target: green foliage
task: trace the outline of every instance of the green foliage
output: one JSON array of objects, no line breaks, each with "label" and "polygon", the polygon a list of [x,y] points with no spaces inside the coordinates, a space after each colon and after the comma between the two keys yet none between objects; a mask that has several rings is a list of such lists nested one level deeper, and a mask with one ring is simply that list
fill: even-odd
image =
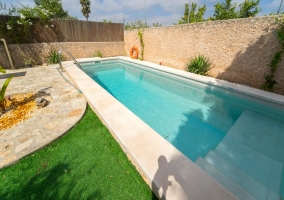
[{"label": "green foliage", "polygon": [[284,27],[283,16],[282,14],[282,18],[276,18],[276,23],[278,24],[278,28],[277,33],[279,43],[283,48],[284,42]]},{"label": "green foliage", "polygon": [[243,3],[239,5],[240,9],[238,16],[240,18],[255,17],[260,11],[261,13],[261,9],[259,5],[260,1],[261,0],[245,0],[244,3]]},{"label": "green foliage", "polygon": [[144,46],[145,46],[143,38],[143,33],[139,28],[138,33],[139,38],[141,49],[141,55],[140,59],[141,61],[144,60]]},{"label": "green foliage", "polygon": [[80,5],[81,3],[82,7],[81,11],[83,15],[84,15],[88,22],[89,14],[91,13],[90,6],[90,0],[80,0]]},{"label": "green foliage", "polygon": [[266,82],[262,85],[262,89],[264,89],[266,91],[273,92],[274,90],[274,85],[277,83],[274,79],[274,75],[273,73],[271,74],[266,74],[264,75],[265,79]]},{"label": "green foliage", "polygon": [[10,7],[6,7],[8,6],[4,3],[0,2],[0,11],[1,9],[0,15],[2,15],[15,16],[17,13],[17,7],[11,4]]},{"label": "green foliage", "polygon": [[98,57],[102,58],[103,56],[101,51],[99,49],[94,55],[94,57]]},{"label": "green foliage", "polygon": [[6,90],[10,82],[13,77],[14,76],[12,76],[8,78],[4,83],[1,89],[0,94],[0,101],[4,101],[4,98]]},{"label": "green foliage", "polygon": [[29,57],[24,59],[25,63],[25,65],[35,64],[34,63],[36,62],[31,58]]},{"label": "green foliage", "polygon": [[272,54],[272,59],[270,63],[268,65],[270,68],[270,74],[264,74],[265,79],[265,83],[262,86],[263,89],[267,91],[272,92],[274,91],[274,86],[277,82],[274,79],[274,75],[279,65],[279,63],[283,60],[281,59],[284,52],[284,25],[283,18],[277,18],[276,21],[278,24],[278,28],[277,33],[279,44],[281,45],[281,49],[273,55]]},{"label": "green foliage", "polygon": [[224,20],[229,19],[242,18],[253,17],[257,15],[257,13],[261,12],[261,8],[259,6],[260,0],[243,0],[245,1],[241,4],[237,5],[236,3],[232,3],[232,0],[226,0],[225,2],[221,3],[219,2],[214,5],[215,8],[213,18],[210,19],[215,20]]},{"label": "green foliage", "polygon": [[198,10],[197,8],[197,4],[193,2],[192,1],[191,9],[189,13],[189,4],[185,4],[185,8],[184,15],[181,19],[182,20],[179,20],[178,24],[184,24],[188,23],[188,12],[189,14],[189,23],[202,22],[204,21],[203,17],[204,17],[205,12],[207,8],[206,9],[206,5],[202,6],[203,7],[198,7]]},{"label": "green foliage", "polygon": [[[54,49],[51,49],[49,52],[47,57],[49,65],[50,64],[57,64],[59,62],[58,55],[58,50]],[[60,55],[61,61],[66,60],[64,56],[62,54]]]},{"label": "green foliage", "polygon": [[39,24],[48,28],[53,28],[52,18],[66,18],[70,17],[67,12],[63,10],[62,5],[60,0],[39,0],[35,2],[36,6],[32,7],[26,6],[19,3],[16,5],[11,5],[11,8],[7,8],[6,4],[0,3],[0,7],[1,15],[7,15],[10,17],[5,21],[0,21],[0,37],[7,39],[9,39],[10,43],[19,43],[22,41],[28,41],[32,40],[31,31],[33,26]]},{"label": "green foliage", "polygon": [[0,72],[2,73],[6,73],[5,69],[1,67],[3,66],[0,66],[0,67]]},{"label": "green foliage", "polygon": [[189,72],[202,75],[207,75],[208,71],[212,68],[211,67],[212,62],[207,58],[203,55],[198,55],[198,56],[191,59],[190,58],[187,64],[186,63],[186,68]]},{"label": "green foliage", "polygon": [[[7,88],[10,82],[13,77],[14,76],[10,76],[4,83],[0,91],[0,114],[5,111],[4,102],[5,99],[4,99],[6,91]],[[0,66],[0,72],[2,73],[6,73],[5,69],[2,68],[2,66]]]},{"label": "green foliage", "polygon": [[30,18],[34,16],[30,16],[24,15],[24,14],[26,10],[26,6],[17,7],[12,5],[12,8],[7,9],[6,5],[4,4],[0,4],[0,11],[1,9],[3,15],[7,15],[11,16],[5,21],[1,21],[0,24],[0,37],[7,39],[7,38],[13,43],[18,43],[22,40],[24,39],[31,38],[30,33],[31,27],[33,24],[33,20]]},{"label": "green foliage", "polygon": [[215,20],[220,20],[231,19],[238,18],[238,13],[236,11],[237,5],[236,3],[232,3],[232,0],[227,0],[223,3],[221,3],[219,2],[214,5],[215,8],[213,18]]},{"label": "green foliage", "polygon": [[129,24],[130,23],[125,24],[125,30],[137,29],[144,28],[149,28],[149,25],[148,27],[147,23],[142,22],[141,20],[138,20],[133,23]]},{"label": "green foliage", "polygon": [[68,13],[68,11],[64,10],[62,4],[61,0],[34,0],[36,7],[34,8],[40,8],[46,10],[50,12],[50,17],[53,18],[68,18],[70,17]]},{"label": "green foliage", "polygon": [[106,23],[112,23],[112,21],[111,20],[107,21],[107,19],[103,19],[103,21],[101,22]]},{"label": "green foliage", "polygon": [[158,23],[153,23],[153,27],[162,27],[162,25],[157,22]]}]

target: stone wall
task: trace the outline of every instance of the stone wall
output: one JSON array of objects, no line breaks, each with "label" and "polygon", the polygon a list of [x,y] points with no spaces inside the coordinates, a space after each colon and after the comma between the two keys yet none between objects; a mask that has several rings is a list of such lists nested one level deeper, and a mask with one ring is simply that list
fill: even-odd
[{"label": "stone wall", "polygon": [[[53,49],[59,50],[60,49],[65,49],[69,51],[76,58],[93,57],[95,52],[102,51],[103,57],[118,56],[122,56],[124,53],[124,42],[64,42],[60,43],[46,43],[24,44],[19,44],[7,45],[10,52],[14,66],[19,67],[24,67],[24,59],[30,57],[35,60],[36,64],[40,65],[48,62],[48,58],[49,52]],[[8,57],[5,50],[4,45],[0,45],[0,66],[3,66],[5,68],[10,68]],[[69,56],[65,56],[66,57],[69,61]]]},{"label": "stone wall", "polygon": [[[208,75],[218,78],[258,88],[265,82],[264,74],[270,71],[267,65],[271,61],[271,56],[280,49],[276,34],[276,30],[275,17],[258,17],[256,18],[238,19],[222,21],[215,21],[200,23],[153,28],[144,29],[143,36],[145,47],[144,60],[153,62],[179,69],[184,69],[188,59],[202,53],[213,61],[213,68]],[[125,50],[128,56],[132,46],[138,46],[141,51],[137,30],[125,31]],[[277,93],[284,94],[284,62],[282,62],[279,67],[276,73],[276,79],[278,83],[275,86]]]}]

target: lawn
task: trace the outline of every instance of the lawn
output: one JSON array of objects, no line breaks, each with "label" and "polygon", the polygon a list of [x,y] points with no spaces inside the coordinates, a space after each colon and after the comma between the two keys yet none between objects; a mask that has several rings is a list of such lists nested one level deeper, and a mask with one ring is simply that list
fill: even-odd
[{"label": "lawn", "polygon": [[145,199],[156,199],[155,196],[117,143],[107,129],[101,122],[94,112],[89,107],[81,121],[61,138],[47,147],[42,149],[35,153],[24,158],[14,165],[5,168],[0,170],[0,199],[54,199]]}]

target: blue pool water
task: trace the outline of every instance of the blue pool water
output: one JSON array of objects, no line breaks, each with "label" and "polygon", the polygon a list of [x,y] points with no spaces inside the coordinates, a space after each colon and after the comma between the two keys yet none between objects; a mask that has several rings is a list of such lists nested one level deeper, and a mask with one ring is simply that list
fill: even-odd
[{"label": "blue pool water", "polygon": [[[237,93],[231,90],[224,89],[170,74],[136,64],[120,60],[109,60],[109,61],[85,63],[81,63],[84,71],[94,80],[112,95],[190,159],[206,171],[209,175],[214,176],[213,171],[217,169],[243,187],[245,191],[260,199],[264,196],[268,199],[272,199],[273,195],[283,196],[283,189],[284,137],[284,106],[278,105]],[[256,180],[260,190],[265,192],[255,192],[254,185],[246,186],[241,184],[245,179],[249,181]],[[238,172],[227,171],[225,166],[237,167]],[[246,173],[246,177],[241,180],[234,173]],[[259,164],[264,163],[261,170],[255,162]],[[245,149],[245,153],[238,153]],[[250,187],[254,189],[250,192]]]}]

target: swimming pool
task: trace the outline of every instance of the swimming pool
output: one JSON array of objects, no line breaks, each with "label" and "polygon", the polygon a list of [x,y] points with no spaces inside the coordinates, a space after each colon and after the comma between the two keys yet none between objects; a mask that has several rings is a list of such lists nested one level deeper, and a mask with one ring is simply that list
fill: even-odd
[{"label": "swimming pool", "polygon": [[223,175],[229,178],[259,199],[276,196],[283,195],[283,154],[284,138],[283,105],[273,103],[235,92],[231,88],[227,89],[206,84],[147,67],[121,60],[110,60],[101,62],[82,63],[83,70],[106,90],[138,116],[188,157],[219,182],[223,182],[224,178],[220,179]]}]

